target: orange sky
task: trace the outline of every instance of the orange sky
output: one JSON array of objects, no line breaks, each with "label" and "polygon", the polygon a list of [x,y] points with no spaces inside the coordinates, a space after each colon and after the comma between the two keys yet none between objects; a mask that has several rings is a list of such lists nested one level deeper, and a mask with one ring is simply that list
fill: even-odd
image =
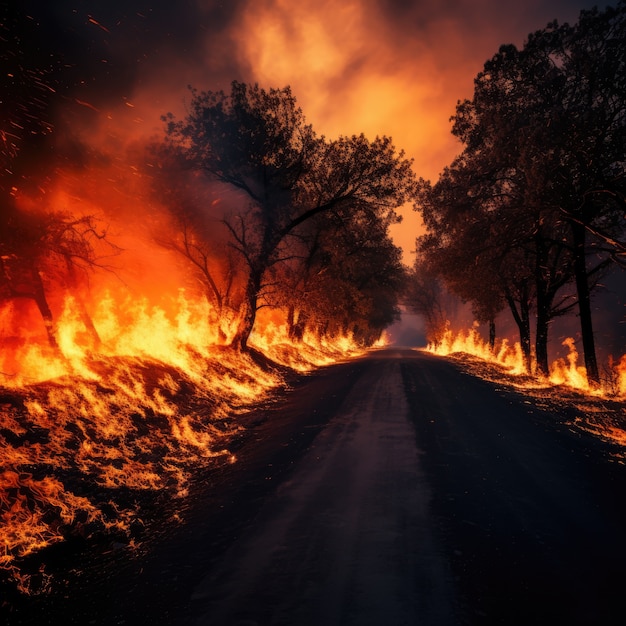
[{"label": "orange sky", "polygon": [[[240,10],[231,35],[235,42],[239,61],[249,78],[267,86],[290,85],[308,119],[318,132],[330,136],[363,132],[369,137],[384,134],[393,137],[395,144],[414,160],[414,169],[419,176],[434,180],[460,149],[450,130],[450,118],[459,99],[471,97],[474,77],[502,43],[522,44],[527,34],[555,18],[561,21],[575,21],[581,7],[577,4],[528,0],[522,3],[512,3],[504,9],[492,0],[464,0],[444,4],[431,1],[382,1],[344,0],[341,4],[330,0],[248,0]],[[394,240],[405,250],[405,261],[409,263],[419,225],[419,216],[406,207],[403,223],[393,229]]]},{"label": "orange sky", "polygon": [[[232,80],[260,83],[264,87],[290,87],[314,130],[329,137],[364,132],[369,138],[385,134],[413,160],[416,174],[433,181],[461,147],[450,134],[450,120],[458,100],[471,97],[474,77],[503,42],[521,45],[529,32],[544,27],[550,20],[575,21],[581,9],[593,6],[593,0],[527,0],[515,3],[499,0],[230,0],[226,2],[215,0],[153,0],[146,11],[143,0],[85,0],[77,5],[73,0],[24,0],[40,46],[41,64],[49,63],[50,53],[59,52],[70,81],[57,86],[61,105],[75,133],[77,116],[85,120],[81,139],[87,144],[109,142],[114,155],[118,144],[163,132],[160,116],[169,111],[184,116],[189,84],[201,90],[229,89]],[[406,207],[403,223],[392,230],[396,242],[403,247],[407,264],[419,229],[418,215]],[[29,44],[18,56],[37,51]],[[27,40],[17,37],[18,48]]]}]

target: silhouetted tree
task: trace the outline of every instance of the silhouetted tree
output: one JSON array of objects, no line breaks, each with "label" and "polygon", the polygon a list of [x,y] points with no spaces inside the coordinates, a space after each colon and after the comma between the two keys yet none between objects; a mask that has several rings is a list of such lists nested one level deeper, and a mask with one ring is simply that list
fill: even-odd
[{"label": "silhouetted tree", "polygon": [[242,196],[240,207],[226,219],[233,247],[241,256],[248,270],[240,324],[233,343],[241,349],[245,349],[254,325],[258,308],[269,304],[265,282],[271,268],[291,256],[290,245],[303,225],[316,216],[331,211],[348,217],[356,206],[364,205],[383,220],[395,219],[394,210],[412,199],[415,182],[410,163],[401,152],[397,153],[389,138],[383,137],[370,142],[363,136],[341,137],[333,142],[317,136],[306,121],[289,88],[267,90],[233,81],[231,93],[193,91],[189,114],[180,122],[171,115],[166,116],[169,146],[184,157],[189,166],[203,171],[213,180],[237,190]]},{"label": "silhouetted tree", "polygon": [[[89,216],[75,217],[57,212],[45,212],[31,213],[17,209],[14,203],[7,203],[0,215],[0,300],[30,299],[34,301],[42,317],[50,345],[58,347],[53,314],[47,292],[52,287],[74,291],[80,286],[82,276],[101,265],[102,259],[97,249],[99,243],[105,242],[111,252],[115,252],[116,248],[106,241],[106,233],[98,228],[94,219]],[[97,341],[97,333],[85,309],[81,305],[81,315],[86,328]]]},{"label": "silhouetted tree", "polygon": [[[547,349],[549,321],[571,309],[576,303],[569,293],[558,293],[572,281],[575,285],[588,377],[592,383],[599,381],[591,320],[590,293],[610,258],[621,255],[624,232],[625,138],[626,114],[624,20],[626,5],[621,1],[616,9],[583,11],[576,26],[549,24],[547,28],[530,36],[522,51],[511,45],[502,47],[476,78],[474,98],[458,104],[453,131],[465,145],[463,153],[438,184],[457,186],[455,204],[472,226],[473,212],[485,216],[483,236],[486,252],[481,253],[482,260],[498,258],[503,262],[498,267],[505,269],[514,261],[526,263],[533,276],[537,324],[536,347],[538,372],[548,373]],[[503,295],[509,302],[511,282],[503,281]],[[439,204],[436,208],[447,216],[454,211]],[[515,283],[526,272],[515,269]],[[520,291],[530,295],[528,285]],[[514,318],[522,320],[519,309]]]},{"label": "silhouetted tree", "polygon": [[425,326],[426,339],[429,343],[440,344],[448,327],[449,319],[449,313],[446,306],[446,290],[442,280],[430,269],[427,261],[418,255],[407,279],[407,286],[405,298],[406,305],[415,313],[423,317]]},{"label": "silhouetted tree", "polygon": [[317,286],[315,296],[304,299],[302,309],[306,318],[320,328],[328,322],[337,324],[336,330],[340,332],[350,332],[357,340],[366,345],[377,340],[384,329],[399,317],[398,302],[405,288],[405,269],[401,261],[401,251],[392,242],[388,233],[388,225],[365,205],[353,209],[347,220],[336,214],[324,214],[315,221],[320,229],[319,241],[315,261],[316,272],[308,275],[314,280],[308,282]]},{"label": "silhouetted tree", "polygon": [[[179,157],[160,145],[150,145],[149,150],[151,157],[149,166],[144,173],[152,179],[152,193],[155,201],[165,208],[169,220],[160,220],[159,226],[154,228],[153,236],[158,244],[179,254],[187,263],[194,277],[202,287],[207,299],[213,306],[219,324],[225,322],[229,327],[239,303],[237,285],[242,282],[245,271],[241,257],[229,243],[229,229],[224,223],[224,203],[218,186],[208,186],[200,172],[187,170]],[[220,324],[220,337],[225,341],[228,336]]]}]

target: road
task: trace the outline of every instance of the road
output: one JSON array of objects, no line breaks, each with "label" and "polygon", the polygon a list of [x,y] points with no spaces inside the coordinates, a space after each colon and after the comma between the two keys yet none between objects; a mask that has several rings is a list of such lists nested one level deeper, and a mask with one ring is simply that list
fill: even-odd
[{"label": "road", "polygon": [[[390,349],[374,352],[367,357],[321,370],[299,382],[291,392],[248,416],[249,433],[241,443],[237,462],[197,486],[181,527],[168,529],[143,558],[99,569],[96,579],[41,604],[37,624],[53,623],[61,613],[66,624],[135,624],[201,626],[308,625],[458,625],[626,624],[626,467],[611,458],[609,448],[597,440],[564,428],[562,415],[552,415],[521,395],[461,372],[454,363],[412,350]],[[10,623],[35,623],[33,609]]]},{"label": "road", "polygon": [[319,625],[452,624],[454,591],[448,566],[435,536],[429,505],[432,495],[419,461],[414,428],[403,383],[401,360],[392,354],[363,362],[336,412],[299,461],[290,477],[270,496],[252,525],[218,565],[195,589],[191,600],[199,603],[195,624],[280,624]]}]

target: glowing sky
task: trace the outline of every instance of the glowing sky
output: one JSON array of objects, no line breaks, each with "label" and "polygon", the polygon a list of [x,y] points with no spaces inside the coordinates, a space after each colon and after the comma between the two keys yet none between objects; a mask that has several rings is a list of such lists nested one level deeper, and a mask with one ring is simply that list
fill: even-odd
[{"label": "glowing sky", "polygon": [[[119,0],[115,1],[23,0],[23,11],[36,25],[33,41],[21,41],[22,52],[37,53],[44,60],[48,51],[60,49],[73,78],[63,97],[63,105],[90,111],[89,131],[128,136],[149,135],[160,128],[159,116],[168,110],[183,115],[188,83],[200,89],[227,89],[234,79],[276,87],[290,85],[306,116],[318,133],[330,136],[364,132],[369,138],[385,133],[414,160],[416,174],[433,180],[459,149],[450,134],[450,119],[457,101],[472,95],[472,79],[503,42],[521,45],[529,32],[544,27],[550,20],[575,21],[581,9],[595,4],[587,0],[520,1],[496,0],[275,0],[178,0]],[[392,232],[397,243],[403,246],[408,263],[418,228],[417,214],[405,210],[405,221]]]},{"label": "glowing sky", "polygon": [[[454,112],[457,100],[472,96],[473,79],[502,43],[522,44],[527,34],[546,25],[551,20],[574,21],[582,7],[579,0],[575,2],[464,0],[441,2],[434,0],[395,0],[363,1],[301,0],[297,4],[286,0],[251,0],[242,10],[232,31],[241,65],[247,75],[266,85],[291,85],[308,118],[318,131],[330,136],[363,132],[368,136],[387,134],[413,159],[419,176],[433,180],[458,151],[458,144],[451,135],[449,118]],[[393,228],[394,239],[405,249],[405,261],[409,261],[419,223],[418,215],[408,209],[401,225]]]}]

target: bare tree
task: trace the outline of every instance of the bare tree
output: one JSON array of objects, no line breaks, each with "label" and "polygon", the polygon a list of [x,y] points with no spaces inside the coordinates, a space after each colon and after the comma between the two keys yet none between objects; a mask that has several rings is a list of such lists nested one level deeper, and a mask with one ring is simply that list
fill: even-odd
[{"label": "bare tree", "polygon": [[[48,291],[53,288],[65,289],[76,292],[88,273],[99,267],[104,267],[105,255],[98,251],[100,244],[104,244],[109,254],[117,253],[118,249],[106,240],[106,231],[98,228],[95,218],[89,216],[75,217],[57,212],[30,213],[19,210],[11,203],[5,209],[0,220],[0,299],[9,300],[24,298],[34,301],[42,317],[50,345],[58,347],[53,313],[49,303]],[[81,304],[81,314],[87,330],[97,339],[97,332],[85,308]]]}]

